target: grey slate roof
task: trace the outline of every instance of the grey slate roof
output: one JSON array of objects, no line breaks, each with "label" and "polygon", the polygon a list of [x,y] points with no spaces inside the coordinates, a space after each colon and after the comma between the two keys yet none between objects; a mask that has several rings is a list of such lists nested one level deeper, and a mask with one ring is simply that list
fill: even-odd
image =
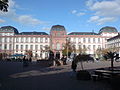
[{"label": "grey slate roof", "polygon": [[19,33],[17,29],[11,26],[4,26],[0,28],[0,32],[13,32],[17,34]]},{"label": "grey slate roof", "polygon": [[108,26],[104,27],[100,29],[99,33],[106,32],[118,32],[116,28],[114,27],[113,27]]},{"label": "grey slate roof", "polygon": [[120,38],[120,34],[118,34],[118,35],[108,39],[106,40],[109,41],[115,39]]},{"label": "grey slate roof", "polygon": [[22,32],[20,33],[16,34],[18,35],[49,35],[47,33],[43,32]]},{"label": "grey slate roof", "polygon": [[54,25],[53,27],[52,25],[51,31],[65,31],[65,27],[61,25]]},{"label": "grey slate roof", "polygon": [[91,32],[72,32],[67,35],[99,35],[97,33]]}]

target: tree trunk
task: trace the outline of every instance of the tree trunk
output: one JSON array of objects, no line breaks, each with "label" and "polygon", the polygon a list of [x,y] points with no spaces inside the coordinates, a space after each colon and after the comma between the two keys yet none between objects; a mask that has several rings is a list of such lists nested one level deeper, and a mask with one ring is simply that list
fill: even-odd
[{"label": "tree trunk", "polygon": [[113,66],[114,61],[115,60],[111,59],[111,69],[113,72],[114,64]]},{"label": "tree trunk", "polygon": [[83,66],[83,62],[81,60],[80,62],[82,71],[83,70],[84,70]]}]

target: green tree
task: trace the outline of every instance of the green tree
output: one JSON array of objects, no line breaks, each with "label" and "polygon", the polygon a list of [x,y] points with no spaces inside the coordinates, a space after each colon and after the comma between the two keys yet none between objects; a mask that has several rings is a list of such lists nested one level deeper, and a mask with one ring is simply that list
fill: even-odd
[{"label": "green tree", "polygon": [[73,53],[72,43],[70,42],[66,42],[66,43],[63,50],[62,49],[62,54],[66,56],[68,55],[69,57],[72,51]]},{"label": "green tree", "polygon": [[8,6],[9,8],[8,1],[9,0],[0,0],[0,10],[4,12],[8,12]]},{"label": "green tree", "polygon": [[82,54],[86,54],[87,48],[83,48],[79,47],[76,51],[78,52],[76,53]]},{"label": "green tree", "polygon": [[91,59],[90,55],[84,54],[80,54],[75,57],[75,61],[76,63],[80,62],[81,68],[83,71],[84,69],[83,62],[85,61],[89,61],[87,60]]},{"label": "green tree", "polygon": [[115,53],[117,52],[113,52],[109,51],[111,52],[107,52],[107,54],[105,54],[106,58],[111,60],[111,68],[113,71],[114,65],[114,60],[118,59],[119,58],[119,54]]}]

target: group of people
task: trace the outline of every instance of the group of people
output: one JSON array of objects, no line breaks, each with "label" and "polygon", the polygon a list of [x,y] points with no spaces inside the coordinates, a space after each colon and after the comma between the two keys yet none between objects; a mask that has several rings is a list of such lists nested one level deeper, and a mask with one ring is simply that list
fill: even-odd
[{"label": "group of people", "polygon": [[29,66],[29,63],[32,62],[32,58],[30,56],[29,60],[28,58],[24,56],[23,61],[23,67],[25,67]]},{"label": "group of people", "polygon": [[61,58],[56,58],[54,59],[55,63],[55,65],[59,66],[62,65],[67,65],[67,61],[66,63],[67,59],[67,57],[63,55],[64,56],[60,59]]}]

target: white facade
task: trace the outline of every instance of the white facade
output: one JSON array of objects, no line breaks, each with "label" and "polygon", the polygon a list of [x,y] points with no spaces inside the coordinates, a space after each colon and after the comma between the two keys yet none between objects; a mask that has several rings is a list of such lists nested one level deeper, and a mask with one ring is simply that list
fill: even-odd
[{"label": "white facade", "polygon": [[[26,50],[31,50],[33,54],[34,57],[37,53],[37,57],[42,58],[46,58],[48,56],[48,52],[45,49],[46,45],[48,47],[52,47],[54,44],[51,46],[50,45],[51,39],[50,35],[47,34],[43,32],[33,32],[19,33],[18,31],[14,30],[16,28],[10,27],[11,28],[7,27],[9,29],[3,28],[1,28],[0,31],[0,52],[4,52],[10,54],[14,54],[16,53],[21,54],[25,54],[26,52]],[[108,39],[117,35],[118,35],[118,32],[105,32],[101,30],[102,31],[98,34],[92,33],[94,32],[90,33],[82,33],[82,35],[79,31],[80,35],[70,34],[66,35],[67,38],[69,38],[70,42],[73,43],[76,49],[79,49],[79,47],[84,48],[88,49],[87,50],[86,53],[89,54],[95,54],[95,51],[99,48],[106,48],[107,46],[107,39]],[[55,45],[57,46],[56,49],[59,49],[60,46],[59,45]],[[118,48],[120,44],[116,43],[113,45],[118,45]],[[109,44],[110,46],[113,41],[110,41]],[[56,30],[55,32],[57,32]]]},{"label": "white facade", "polygon": [[108,48],[113,48],[118,54],[119,52],[119,57],[120,55],[120,35],[118,35],[116,36],[111,38],[106,41],[108,41],[107,44]]}]

